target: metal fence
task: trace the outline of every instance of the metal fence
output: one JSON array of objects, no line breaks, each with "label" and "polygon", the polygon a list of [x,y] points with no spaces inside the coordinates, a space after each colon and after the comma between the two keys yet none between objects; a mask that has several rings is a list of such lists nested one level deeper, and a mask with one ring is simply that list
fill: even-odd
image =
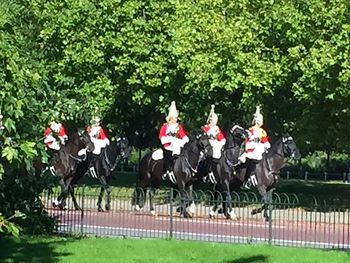
[{"label": "metal fence", "polygon": [[[304,171],[296,170],[292,171],[285,169],[284,168],[281,172],[281,178],[286,179],[297,179],[307,181],[311,180],[322,181],[328,181],[332,180],[341,181],[345,183],[349,183],[350,185],[350,171],[336,172],[330,172],[322,171],[324,172],[319,171],[319,172]],[[137,173],[138,169],[138,165],[132,164],[128,165],[122,164],[117,167],[117,171],[122,172],[124,172]]]},{"label": "metal fence", "polygon": [[[207,191],[199,191],[193,193],[196,209],[192,218],[184,218],[180,216],[178,210],[179,196],[176,190],[170,189],[157,189],[155,197],[155,215],[149,211],[149,203],[140,211],[135,211],[135,207],[132,203],[133,190],[126,188],[113,188],[112,193],[111,211],[105,212],[97,212],[97,201],[98,193],[95,189],[82,187],[75,190],[77,199],[83,211],[75,211],[72,202],[68,199],[66,210],[60,210],[52,206],[52,201],[58,196],[56,191],[43,193],[42,201],[50,215],[57,218],[59,223],[57,231],[63,233],[104,236],[120,236],[146,238],[172,238],[184,240],[196,240],[218,242],[243,243],[262,243],[283,246],[325,248],[350,249],[350,204],[343,204],[341,199],[335,199],[330,203],[320,202],[314,197],[300,196],[293,194],[272,194],[272,201],[267,208],[271,220],[266,222],[262,215],[251,215],[252,210],[261,206],[261,197],[253,192],[232,193],[232,202],[235,214],[239,217],[235,220],[228,220],[218,211],[213,218],[208,217],[212,206],[216,204],[221,205],[223,197],[219,193]],[[213,197],[218,194],[218,199]]]}]

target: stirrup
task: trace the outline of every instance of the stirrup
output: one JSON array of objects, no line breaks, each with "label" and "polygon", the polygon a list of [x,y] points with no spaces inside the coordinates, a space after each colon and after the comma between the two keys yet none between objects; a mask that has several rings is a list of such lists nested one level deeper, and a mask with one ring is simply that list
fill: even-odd
[{"label": "stirrup", "polygon": [[252,185],[250,179],[250,178],[244,182],[242,187],[245,189],[250,189],[251,185]]},{"label": "stirrup", "polygon": [[52,175],[55,176],[56,176],[56,174],[54,166],[50,166],[49,169]]},{"label": "stirrup", "polygon": [[162,175],[162,179],[165,180],[167,179],[169,175],[169,171],[165,171],[167,172]]},{"label": "stirrup", "polygon": [[93,166],[89,168],[90,174],[93,178],[97,178],[97,175]]}]

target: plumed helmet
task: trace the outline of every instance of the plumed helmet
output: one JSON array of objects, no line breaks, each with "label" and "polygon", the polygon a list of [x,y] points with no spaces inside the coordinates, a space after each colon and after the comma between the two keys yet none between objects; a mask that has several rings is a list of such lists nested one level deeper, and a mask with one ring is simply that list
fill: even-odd
[{"label": "plumed helmet", "polygon": [[215,105],[211,105],[211,108],[210,112],[208,116],[207,123],[212,122],[217,122],[218,120],[218,116],[215,112]]},{"label": "plumed helmet", "polygon": [[92,119],[92,124],[99,125],[101,124],[101,118],[98,116],[94,116]]},{"label": "plumed helmet", "polygon": [[256,111],[254,115],[254,117],[252,123],[252,124],[256,124],[263,125],[263,117],[261,113],[260,112],[260,106],[256,106]]},{"label": "plumed helmet", "polygon": [[174,118],[178,117],[179,114],[176,108],[176,106],[175,101],[172,101],[170,106],[169,108],[169,112],[167,118],[166,118],[168,122],[172,117]]}]

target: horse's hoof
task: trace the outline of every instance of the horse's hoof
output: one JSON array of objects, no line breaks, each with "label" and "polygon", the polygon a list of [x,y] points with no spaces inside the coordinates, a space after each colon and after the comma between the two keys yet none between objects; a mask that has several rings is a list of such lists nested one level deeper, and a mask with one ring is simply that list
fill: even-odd
[{"label": "horse's hoof", "polygon": [[193,215],[195,214],[196,210],[196,206],[193,204],[191,204],[188,209],[188,212]]},{"label": "horse's hoof", "polygon": [[82,211],[81,207],[79,206],[78,206],[74,208],[76,209],[74,210],[78,211]]},{"label": "horse's hoof", "polygon": [[100,206],[98,209],[98,212],[104,212],[104,211]]},{"label": "horse's hoof", "polygon": [[238,219],[237,215],[235,214],[233,210],[230,212],[229,211],[226,217],[228,219],[235,221]]},{"label": "horse's hoof", "polygon": [[66,206],[64,206],[60,204],[59,206],[58,204],[59,209],[63,211],[67,210]]},{"label": "horse's hoof", "polygon": [[158,216],[156,212],[154,211],[156,210],[151,210],[151,215],[155,216],[156,218]]},{"label": "horse's hoof", "polygon": [[192,215],[186,211],[186,212],[183,213],[183,217],[186,218],[192,218]]},{"label": "horse's hoof", "polygon": [[110,205],[106,205],[105,208],[106,211],[109,211],[110,209]]},{"label": "horse's hoof", "polygon": [[211,219],[215,219],[216,215],[215,211],[213,211],[211,210],[209,214],[209,218]]},{"label": "horse's hoof", "polygon": [[256,215],[257,213],[256,209],[255,209],[251,211],[251,215]]},{"label": "horse's hoof", "polygon": [[137,212],[141,210],[141,207],[139,205],[135,205],[135,206],[134,210],[137,211]]},{"label": "horse's hoof", "polygon": [[55,207],[59,206],[60,204],[60,203],[56,198],[53,202],[52,200],[52,206]]}]

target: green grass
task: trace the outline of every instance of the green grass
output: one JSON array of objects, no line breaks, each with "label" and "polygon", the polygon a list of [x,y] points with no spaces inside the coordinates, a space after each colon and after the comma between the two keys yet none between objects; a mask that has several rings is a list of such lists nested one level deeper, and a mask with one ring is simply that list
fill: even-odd
[{"label": "green grass", "polygon": [[40,262],[51,263],[56,262],[85,263],[92,262],[96,263],[101,262],[119,262],[123,263],[132,262],[173,263],[192,262],[249,263],[253,262],[270,263],[301,263],[308,262],[327,263],[350,262],[350,252],[292,248],[273,247],[265,245],[240,245],[198,242],[167,240],[144,240],[124,239],[92,238],[76,239],[72,237],[25,237],[17,240],[13,239],[0,239],[0,262],[8,263],[19,262]]}]

